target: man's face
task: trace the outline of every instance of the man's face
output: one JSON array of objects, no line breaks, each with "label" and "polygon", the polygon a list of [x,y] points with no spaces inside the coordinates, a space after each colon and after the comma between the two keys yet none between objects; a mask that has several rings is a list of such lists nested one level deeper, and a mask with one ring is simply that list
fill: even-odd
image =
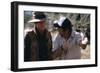
[{"label": "man's face", "polygon": [[40,21],[42,22],[38,22],[37,21],[36,26],[38,29],[38,30],[43,31],[45,30],[45,21]]},{"label": "man's face", "polygon": [[59,28],[58,30],[60,35],[65,38],[68,34],[69,31],[67,30],[61,29],[63,28]]}]

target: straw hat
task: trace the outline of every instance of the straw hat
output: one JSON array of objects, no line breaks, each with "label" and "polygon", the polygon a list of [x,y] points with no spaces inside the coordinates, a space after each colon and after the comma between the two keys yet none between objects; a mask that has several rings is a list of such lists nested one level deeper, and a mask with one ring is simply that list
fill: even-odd
[{"label": "straw hat", "polygon": [[29,21],[29,23],[33,23],[38,22],[45,21],[46,17],[46,15],[42,12],[35,12],[33,15],[33,19]]}]

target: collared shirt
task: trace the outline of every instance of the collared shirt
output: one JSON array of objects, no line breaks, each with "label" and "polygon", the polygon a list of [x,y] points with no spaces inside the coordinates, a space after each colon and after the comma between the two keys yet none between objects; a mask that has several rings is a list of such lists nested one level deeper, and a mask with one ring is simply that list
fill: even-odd
[{"label": "collared shirt", "polygon": [[80,41],[82,40],[82,36],[80,35],[81,34],[75,31],[72,31],[71,35],[67,41],[67,38],[65,39],[58,34],[53,44],[53,51],[57,50],[57,49],[61,48],[61,47],[65,40],[67,43],[66,45],[69,47],[65,49],[67,49],[67,52],[61,55],[63,56],[60,57],[58,58],[63,60],[64,59],[80,59],[81,57],[81,49],[79,45]]}]

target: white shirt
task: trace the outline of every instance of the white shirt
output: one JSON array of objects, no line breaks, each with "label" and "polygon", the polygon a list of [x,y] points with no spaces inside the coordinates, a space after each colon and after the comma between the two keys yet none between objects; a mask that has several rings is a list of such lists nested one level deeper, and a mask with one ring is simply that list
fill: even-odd
[{"label": "white shirt", "polygon": [[69,47],[65,49],[67,49],[67,53],[63,54],[62,55],[59,59],[63,59],[61,60],[66,59],[80,59],[81,57],[81,49],[79,45],[79,44],[82,39],[82,35],[81,37],[80,33],[73,31],[72,31],[71,35],[68,40],[67,39],[65,39],[58,34],[53,44],[53,51],[55,51],[55,50],[60,48],[64,42],[66,40],[67,40],[66,42],[68,43],[66,45]]}]

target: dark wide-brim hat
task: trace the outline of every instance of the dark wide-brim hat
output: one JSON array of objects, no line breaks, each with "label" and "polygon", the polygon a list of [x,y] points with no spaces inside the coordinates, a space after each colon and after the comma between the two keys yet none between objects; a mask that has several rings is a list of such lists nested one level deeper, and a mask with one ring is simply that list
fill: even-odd
[{"label": "dark wide-brim hat", "polygon": [[33,16],[33,19],[28,22],[30,23],[34,23],[44,21],[46,20],[46,15],[42,12],[35,12]]},{"label": "dark wide-brim hat", "polygon": [[60,17],[60,19],[54,23],[54,27],[65,29],[73,28],[71,27],[73,26],[71,22],[68,18],[64,17]]}]

